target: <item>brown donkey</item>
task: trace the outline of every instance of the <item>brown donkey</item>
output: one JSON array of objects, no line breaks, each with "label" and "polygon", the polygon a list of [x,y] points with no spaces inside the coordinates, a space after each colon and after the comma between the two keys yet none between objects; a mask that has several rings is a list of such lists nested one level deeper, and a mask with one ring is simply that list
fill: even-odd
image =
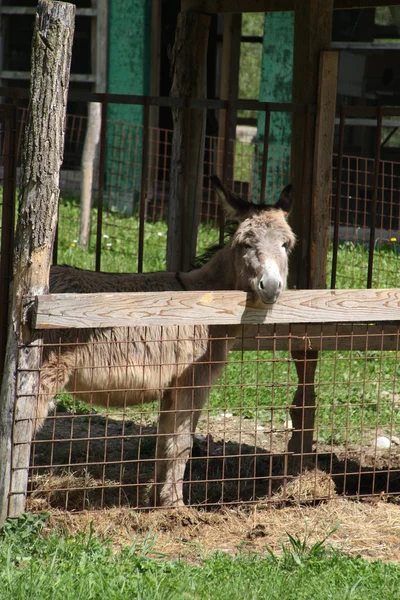
[{"label": "brown donkey", "polygon": [[[39,428],[47,416],[49,401],[63,387],[82,400],[94,404],[122,407],[152,401],[161,393],[161,403],[156,454],[155,501],[158,506],[183,506],[183,477],[197,423],[211,386],[219,376],[226,362],[228,353],[241,326],[229,328],[229,339],[226,326],[193,326],[144,327],[45,331],[45,335],[37,410],[37,424]],[[224,187],[215,175],[212,181],[227,217],[238,224],[228,242],[202,267],[179,275],[167,272],[139,274],[99,273],[62,266],[52,268],[50,278],[50,292],[57,293],[125,292],[180,290],[249,290],[267,304],[275,304],[285,286],[288,272],[288,255],[296,240],[286,220],[291,207],[293,192],[291,185],[285,188],[275,206],[250,204]]]}]

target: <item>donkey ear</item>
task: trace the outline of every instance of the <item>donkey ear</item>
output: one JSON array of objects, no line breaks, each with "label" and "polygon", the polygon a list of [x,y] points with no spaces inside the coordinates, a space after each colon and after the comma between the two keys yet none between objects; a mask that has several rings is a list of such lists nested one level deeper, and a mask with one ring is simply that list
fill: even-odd
[{"label": "donkey ear", "polygon": [[251,204],[242,199],[241,197],[224,186],[219,177],[215,175],[211,175],[210,180],[220,199],[222,207],[228,219],[242,221],[248,214]]},{"label": "donkey ear", "polygon": [[279,209],[288,214],[289,214],[292,208],[294,199],[294,187],[290,184],[284,188],[281,193],[280,197],[276,203],[274,207],[275,209]]}]

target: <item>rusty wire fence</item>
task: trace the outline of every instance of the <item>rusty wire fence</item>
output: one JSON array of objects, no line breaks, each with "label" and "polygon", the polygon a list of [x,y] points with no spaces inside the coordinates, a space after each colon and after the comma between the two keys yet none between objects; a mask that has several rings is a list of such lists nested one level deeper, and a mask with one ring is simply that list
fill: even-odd
[{"label": "rusty wire fence", "polygon": [[[315,503],[341,496],[360,499],[384,497],[395,500],[400,492],[400,402],[399,325],[348,325],[344,327],[328,325],[278,326],[243,328],[226,368],[213,387],[203,410],[193,409],[194,397],[179,414],[171,414],[166,403],[161,405],[161,422],[158,421],[160,393],[188,395],[188,389],[175,382],[162,391],[156,374],[145,405],[144,380],[130,385],[128,374],[131,364],[130,351],[141,355],[141,349],[131,342],[135,332],[120,341],[127,360],[121,361],[119,379],[115,369],[92,363],[75,369],[69,393],[61,393],[42,429],[34,438],[29,471],[28,505],[30,509],[58,508],[76,510],[129,505],[133,507],[154,506],[153,485],[156,469],[162,470],[165,461],[157,456],[157,448],[168,437],[164,419],[169,418],[176,431],[192,409],[197,426],[189,425],[194,444],[184,475],[184,500],[192,506],[211,507],[249,503],[282,506],[292,503]],[[311,366],[315,371],[315,382],[300,382],[301,393],[311,396],[306,409],[292,409],[292,401],[299,385],[298,372]],[[311,452],[293,453],[289,446],[292,435],[302,435],[311,430],[314,440]],[[77,353],[84,347],[77,333],[73,348],[61,344],[57,349],[59,356],[70,351]],[[314,349],[315,354],[299,367],[292,352]],[[177,329],[173,341],[179,354],[189,341]],[[156,373],[172,366],[164,362],[142,365],[144,370]],[[102,354],[116,353],[115,340],[99,342]],[[169,343],[149,330],[144,345]],[[122,400],[118,406],[112,406],[115,385]],[[211,371],[213,365],[205,355],[201,362]],[[211,384],[210,375],[201,385],[208,391]],[[308,412],[316,412],[315,424],[310,424]],[[303,431],[294,429],[299,416]],[[300,470],[292,463],[295,458],[302,462]],[[195,330],[189,343],[198,343]],[[98,350],[93,343],[91,350],[95,355]],[[11,494],[25,493],[20,490],[11,490]],[[138,404],[130,405],[132,396]]]}]

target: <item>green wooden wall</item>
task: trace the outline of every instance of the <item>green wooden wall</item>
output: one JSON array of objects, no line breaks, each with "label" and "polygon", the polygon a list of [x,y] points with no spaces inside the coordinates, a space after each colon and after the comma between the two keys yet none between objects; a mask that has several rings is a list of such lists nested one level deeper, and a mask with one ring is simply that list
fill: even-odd
[{"label": "green wooden wall", "polygon": [[[109,4],[109,30],[108,93],[145,95],[149,94],[151,33],[151,0],[111,0]],[[107,190],[110,205],[129,214],[134,210],[139,195],[141,171],[141,157],[143,133],[143,107],[138,106],[110,104],[108,110],[107,167]]]},{"label": "green wooden wall", "polygon": [[[275,12],[265,14],[260,90],[260,100],[268,102],[291,102],[292,96],[293,51],[294,31],[294,12]],[[291,129],[291,113],[271,113],[269,145],[269,155],[266,191],[266,201],[271,204],[276,200],[281,188],[288,183],[289,177]],[[253,182],[253,197],[255,201],[259,201],[260,193],[260,183],[265,122],[265,113],[259,113],[257,127],[257,139],[260,149],[258,159],[258,174]]]}]

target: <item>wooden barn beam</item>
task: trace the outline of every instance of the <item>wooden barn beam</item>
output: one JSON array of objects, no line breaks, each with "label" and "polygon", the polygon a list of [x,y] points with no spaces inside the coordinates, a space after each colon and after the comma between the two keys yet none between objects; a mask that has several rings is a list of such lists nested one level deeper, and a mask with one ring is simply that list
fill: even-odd
[{"label": "wooden barn beam", "polygon": [[[292,226],[298,240],[291,261],[289,286],[301,289],[312,287],[324,288],[326,284],[326,254],[328,249],[330,216],[329,209],[329,188],[331,179],[332,149],[335,112],[337,61],[336,54],[323,54],[330,49],[332,30],[333,0],[295,0],[295,10],[292,101],[296,105],[301,105],[305,108],[293,112],[291,154],[291,180],[296,192],[296,200],[290,217]],[[297,457],[293,462],[293,468],[303,470],[303,456],[311,456],[312,450],[316,401],[314,378],[318,355],[317,351],[292,351],[292,358],[295,363],[299,381],[290,412],[293,424],[293,432],[287,449]],[[333,97],[328,96],[335,90]],[[324,82],[321,77],[328,77]]]},{"label": "wooden barn beam", "polygon": [[25,505],[32,434],[34,426],[36,396],[38,388],[41,351],[41,336],[33,339],[24,319],[31,306],[26,297],[47,292],[54,238],[56,229],[59,193],[59,172],[63,156],[65,120],[75,16],[75,5],[68,3],[39,0],[33,38],[30,101],[23,145],[19,202],[19,214],[15,238],[12,301],[4,372],[1,385],[0,408],[0,526],[7,516],[16,517],[23,512]]},{"label": "wooden barn beam", "polygon": [[[295,10],[295,0],[181,0],[181,11],[197,11],[210,14],[221,13],[265,12],[282,12]],[[400,0],[334,0],[333,7],[334,10],[347,10],[363,8],[370,8],[382,6],[400,6]]]},{"label": "wooden barn beam", "polygon": [[[319,252],[320,247],[324,247],[324,240],[315,237],[313,229],[317,230],[321,223],[315,223],[313,216],[314,204],[321,199],[313,199],[314,167],[313,154],[317,136],[324,137],[324,130],[317,131],[316,127],[318,110],[320,115],[320,127],[332,128],[334,124],[328,121],[328,114],[331,110],[333,119],[335,115],[335,101],[327,105],[326,118],[321,117],[321,109],[318,102],[322,87],[319,83],[321,51],[328,50],[331,42],[333,0],[295,0],[299,3],[295,15],[293,73],[293,103],[304,108],[296,110],[293,115],[291,154],[291,180],[296,192],[296,198],[290,219],[298,241],[291,259],[291,271],[288,286],[302,289],[310,287],[311,283],[318,288],[325,286],[325,273],[319,273],[320,280],[316,279],[315,274],[311,272],[311,257],[310,246],[313,245],[313,252]],[[328,171],[331,159],[331,149],[323,148],[325,167]],[[321,213],[320,218],[328,221],[330,215]],[[317,106],[317,111],[309,109],[306,107]],[[322,146],[317,140],[316,148]]]},{"label": "wooden barn beam", "polygon": [[[237,100],[239,93],[239,77],[240,55],[241,32],[242,18],[241,14],[228,14],[224,14],[224,21],[222,51],[221,78],[219,99],[226,100]],[[218,157],[218,174],[227,182],[232,183],[233,179],[233,158],[234,152],[232,147],[223,143],[226,137],[230,140],[234,140],[236,136],[237,111],[230,111],[227,119],[227,111],[223,109],[219,111],[219,121],[218,136],[219,140]],[[227,172],[224,173],[223,165],[226,158]],[[228,148],[228,157],[224,157],[224,150]]]},{"label": "wooden barn beam", "polygon": [[327,258],[330,240],[330,202],[332,179],[332,161],[335,123],[336,103],[339,53],[335,51],[323,51],[320,55],[315,139],[314,146],[314,160],[312,185],[311,230],[310,261],[310,275],[309,288],[322,288],[326,286]]},{"label": "wooden barn beam", "polygon": [[177,26],[172,56],[173,79],[170,97],[187,99],[186,107],[172,107],[173,129],[168,217],[167,254],[167,271],[189,271],[196,254],[197,235],[203,179],[206,118],[205,108],[194,108],[190,106],[190,98],[206,98],[207,68],[207,53],[208,37],[211,17],[205,14],[187,12],[178,14]]}]

